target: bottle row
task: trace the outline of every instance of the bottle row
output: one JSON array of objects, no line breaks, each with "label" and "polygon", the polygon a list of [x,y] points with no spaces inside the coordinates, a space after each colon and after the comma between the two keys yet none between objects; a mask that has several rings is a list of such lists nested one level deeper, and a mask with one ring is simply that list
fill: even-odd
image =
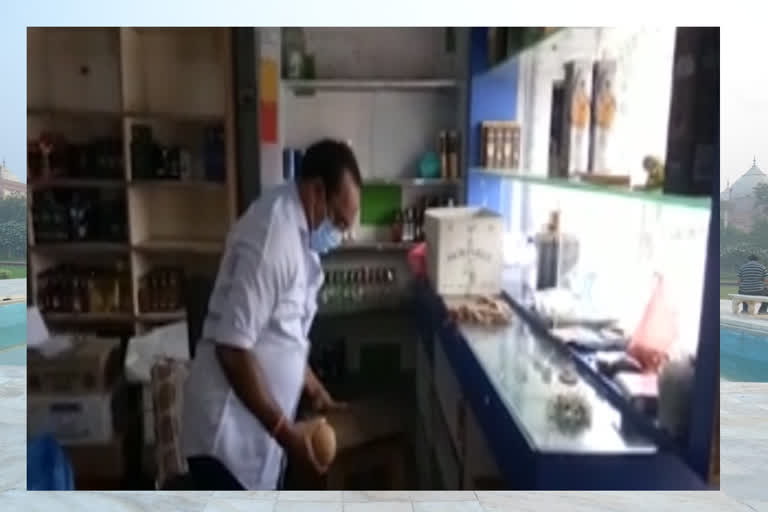
[{"label": "bottle row", "polygon": [[443,197],[422,197],[417,206],[409,207],[404,210],[395,212],[394,221],[392,228],[392,242],[414,242],[425,240],[424,225],[425,212],[428,208],[443,207],[452,207],[455,205],[454,198],[450,196]]},{"label": "bottle row", "polygon": [[360,268],[340,270],[330,270],[326,271],[324,286],[320,293],[320,303],[326,305],[344,304],[362,301],[367,302],[388,300],[398,292],[398,283],[395,269],[384,267],[360,267]]},{"label": "bottle row", "polygon": [[184,307],[184,273],[182,268],[176,267],[159,267],[148,272],[140,279],[138,292],[139,308],[140,312],[163,312],[178,311]]},{"label": "bottle row", "polygon": [[88,242],[123,242],[127,240],[127,228],[125,196],[118,191],[106,190],[71,190],[64,189],[43,191],[33,194],[31,211],[35,243]]},{"label": "bottle row", "polygon": [[38,304],[43,311],[57,313],[130,313],[132,309],[130,278],[127,264],[121,260],[113,267],[90,267],[67,265],[60,265],[38,274]]},{"label": "bottle row", "polygon": [[[38,303],[41,309],[46,312],[83,314],[88,313],[132,313],[131,288],[127,262],[119,260],[114,267],[73,265],[65,264],[56,266],[38,274]],[[148,272],[140,279],[138,292],[139,310],[144,313],[177,311],[184,308],[184,270],[176,267],[159,267]]]},{"label": "bottle row", "polygon": [[[131,129],[131,166],[133,179],[187,180],[224,182],[226,174],[224,128],[220,125],[211,125],[204,128],[199,147],[186,147],[179,145],[168,145],[159,143],[155,138],[150,125],[136,124]],[[202,164],[198,165],[195,158],[201,154]]]},{"label": "bottle row", "polygon": [[124,176],[124,163],[122,141],[115,137],[102,137],[94,138],[84,143],[74,143],[60,133],[45,133],[36,139],[28,141],[28,170],[30,182],[45,181],[56,179],[89,179],[122,180]]}]

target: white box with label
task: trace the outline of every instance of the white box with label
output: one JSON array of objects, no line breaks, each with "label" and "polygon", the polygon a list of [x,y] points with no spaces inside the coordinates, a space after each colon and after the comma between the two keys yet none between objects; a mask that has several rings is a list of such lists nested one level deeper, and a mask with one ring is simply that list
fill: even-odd
[{"label": "white box with label", "polygon": [[425,231],[428,248],[427,253],[427,273],[437,293],[445,295],[495,295],[501,292],[502,261],[503,255],[503,218],[492,210],[476,207],[467,207],[453,208],[429,208],[425,215]]},{"label": "white box with label", "polygon": [[95,444],[106,443],[112,440],[115,432],[113,419],[114,403],[114,394],[111,392],[101,393],[67,394],[29,394],[27,402],[28,420],[28,436],[36,436],[44,434],[49,434],[56,438],[59,442],[66,445],[79,444]]}]

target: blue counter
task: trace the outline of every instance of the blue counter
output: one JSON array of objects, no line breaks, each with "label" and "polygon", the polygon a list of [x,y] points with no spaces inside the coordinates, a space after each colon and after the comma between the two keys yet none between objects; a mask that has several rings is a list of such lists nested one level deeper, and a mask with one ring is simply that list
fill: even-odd
[{"label": "blue counter", "polygon": [[[462,395],[472,409],[508,489],[529,490],[683,490],[706,489],[705,485],[677,454],[662,452],[654,442],[633,432],[622,431],[622,414],[580,377],[575,385],[559,384],[558,375],[570,363],[545,341],[533,334],[519,317],[510,327],[495,328],[459,327],[449,322],[443,301],[423,282],[415,290],[415,314],[427,355],[433,357],[436,342],[445,354],[460,386]],[[592,418],[589,426],[576,434],[562,433],[548,417],[548,405],[559,389],[577,391],[589,404]]]}]

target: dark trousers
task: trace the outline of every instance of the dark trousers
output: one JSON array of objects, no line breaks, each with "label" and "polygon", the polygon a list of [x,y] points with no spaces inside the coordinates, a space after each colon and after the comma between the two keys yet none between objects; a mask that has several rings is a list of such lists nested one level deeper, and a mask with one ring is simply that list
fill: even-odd
[{"label": "dark trousers", "polygon": [[[225,465],[215,458],[208,456],[198,456],[188,458],[188,466],[189,470],[188,474],[185,478],[187,486],[191,487],[196,490],[216,491],[225,490],[245,490],[245,488],[227,468]],[[281,463],[281,474],[278,483],[278,490],[283,488],[285,471],[285,459]]]},{"label": "dark trousers", "polygon": [[227,468],[224,464],[212,457],[206,456],[197,456],[188,458],[189,474],[193,485],[196,490],[216,491],[232,491],[245,490],[245,488]]}]

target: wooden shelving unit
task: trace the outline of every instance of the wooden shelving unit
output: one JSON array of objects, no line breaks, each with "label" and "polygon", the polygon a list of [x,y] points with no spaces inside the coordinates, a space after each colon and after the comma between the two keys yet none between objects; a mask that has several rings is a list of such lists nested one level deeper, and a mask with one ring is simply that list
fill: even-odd
[{"label": "wooden shelving unit", "polygon": [[[107,135],[122,140],[122,174],[118,177],[49,177],[39,180],[29,171],[29,263],[32,301],[38,302],[40,273],[61,264],[85,266],[126,259],[130,274],[130,312],[87,313],[44,313],[50,323],[86,326],[93,324],[121,325],[140,332],[150,326],[185,318],[185,310],[166,312],[140,311],[138,302],[139,282],[147,272],[160,265],[182,266],[187,273],[214,271],[228,231],[236,218],[236,188],[232,53],[230,28],[29,28],[28,33],[28,141],[36,140],[43,134],[56,132],[72,143],[84,143]],[[104,191],[120,195],[125,204],[125,241],[41,243],[36,239],[32,217],[37,194],[67,191]],[[136,124],[151,126],[153,140],[162,145],[182,147],[189,152],[189,180],[146,179],[133,175],[131,138]],[[206,173],[203,138],[210,125],[223,127],[225,167],[223,179],[212,180]]]}]

